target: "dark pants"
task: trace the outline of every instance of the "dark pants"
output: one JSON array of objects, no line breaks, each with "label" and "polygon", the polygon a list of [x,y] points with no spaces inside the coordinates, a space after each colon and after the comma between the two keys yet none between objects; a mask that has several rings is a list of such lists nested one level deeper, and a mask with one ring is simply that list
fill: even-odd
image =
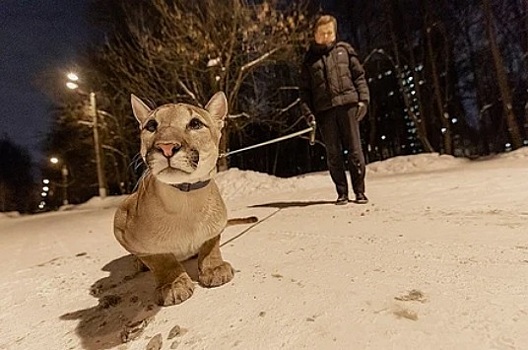
[{"label": "dark pants", "polygon": [[338,195],[344,194],[348,195],[348,188],[347,179],[345,171],[345,159],[344,150],[348,151],[347,157],[348,161],[348,169],[351,175],[352,185],[354,193],[365,193],[365,161],[361,146],[361,142],[359,128],[359,123],[356,118],[357,109],[357,105],[347,105],[335,107],[329,110],[318,113],[317,118],[317,125],[321,133],[323,141],[326,147],[327,163],[332,180],[335,184]]}]

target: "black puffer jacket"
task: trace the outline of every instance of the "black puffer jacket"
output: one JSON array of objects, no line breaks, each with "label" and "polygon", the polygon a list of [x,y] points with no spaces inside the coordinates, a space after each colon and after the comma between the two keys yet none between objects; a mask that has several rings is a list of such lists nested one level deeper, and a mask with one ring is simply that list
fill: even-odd
[{"label": "black puffer jacket", "polygon": [[368,104],[369,100],[369,91],[364,70],[360,62],[354,49],[347,43],[343,42],[339,42],[329,46],[324,46],[313,44],[305,55],[304,61],[302,66],[301,87],[301,97],[303,101],[302,106],[303,114],[308,114],[312,111],[316,113],[327,110],[333,107],[349,104],[357,104],[360,100]]}]

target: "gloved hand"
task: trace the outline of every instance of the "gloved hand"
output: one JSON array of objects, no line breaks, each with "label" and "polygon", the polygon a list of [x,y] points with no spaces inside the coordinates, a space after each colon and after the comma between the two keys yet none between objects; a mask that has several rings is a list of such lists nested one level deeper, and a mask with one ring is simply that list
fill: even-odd
[{"label": "gloved hand", "polygon": [[368,107],[366,103],[362,101],[361,101],[358,103],[356,116],[357,121],[361,121],[365,116],[367,112]]}]

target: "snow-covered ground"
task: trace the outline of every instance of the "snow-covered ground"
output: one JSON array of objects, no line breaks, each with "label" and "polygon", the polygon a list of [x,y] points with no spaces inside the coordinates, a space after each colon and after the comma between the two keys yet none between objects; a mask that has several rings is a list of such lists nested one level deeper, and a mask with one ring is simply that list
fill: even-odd
[{"label": "snow-covered ground", "polygon": [[[233,169],[217,176],[232,217],[255,215],[261,220],[258,224],[229,227],[223,235],[223,255],[238,270],[232,283],[215,289],[196,288],[193,297],[179,306],[160,308],[153,303],[153,279],[150,273],[135,273],[133,260],[115,241],[112,231],[112,220],[115,207],[122,198],[94,199],[85,204],[58,212],[27,216],[0,216],[0,349],[41,350],[76,349],[145,349],[162,339],[164,349],[528,349],[528,148],[483,161],[469,161],[431,154],[396,158],[369,165],[367,182],[369,205],[333,206],[336,195],[328,175],[320,173],[287,179]],[[146,319],[137,327],[144,330],[136,339],[123,344],[121,338],[130,328],[130,322]],[[169,333],[177,325],[181,332],[169,340]]]}]

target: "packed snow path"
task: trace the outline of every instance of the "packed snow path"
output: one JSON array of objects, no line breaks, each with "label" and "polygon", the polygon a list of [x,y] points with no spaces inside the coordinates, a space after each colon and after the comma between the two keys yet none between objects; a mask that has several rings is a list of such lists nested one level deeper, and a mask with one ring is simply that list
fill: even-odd
[{"label": "packed snow path", "polygon": [[[91,202],[65,211],[14,218],[0,217],[0,349],[40,350],[45,349],[143,349],[161,340],[165,349],[528,349],[528,151],[523,149],[506,156],[484,161],[472,162],[433,155],[399,158],[369,165],[367,194],[372,201],[367,205],[334,206],[334,189],[326,172],[293,179],[278,179],[267,175],[232,170],[217,176],[232,217],[255,215],[264,220],[223,247],[223,255],[237,270],[234,281],[222,287],[208,290],[197,286],[191,299],[178,306],[160,308],[153,303],[153,279],[149,272],[135,273],[134,262],[112,237],[112,218],[118,198]],[[234,238],[250,226],[228,227],[223,237],[224,242]],[[145,320],[135,333],[130,322]],[[123,335],[138,337],[122,345]]]}]

